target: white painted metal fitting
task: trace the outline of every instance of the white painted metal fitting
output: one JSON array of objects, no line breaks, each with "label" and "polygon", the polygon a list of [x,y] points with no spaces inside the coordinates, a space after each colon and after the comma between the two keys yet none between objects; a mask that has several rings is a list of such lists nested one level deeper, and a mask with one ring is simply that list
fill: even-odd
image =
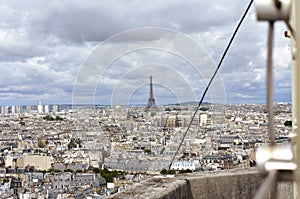
[{"label": "white painted metal fitting", "polygon": [[266,173],[272,170],[280,170],[291,171],[295,170],[297,166],[296,165],[293,161],[293,156],[292,145],[290,144],[282,144],[284,145],[271,146],[267,145],[263,146],[261,146],[257,149],[256,156],[256,161],[258,170],[262,173]]},{"label": "white painted metal fitting", "polygon": [[[289,21],[291,10],[291,8],[292,0],[257,0],[255,1],[257,13],[257,19],[263,21],[275,21],[280,20]],[[277,4],[276,6],[276,2],[278,2]]]},{"label": "white painted metal fitting", "polygon": [[294,47],[292,47],[292,59],[295,60],[296,60],[297,49]]}]

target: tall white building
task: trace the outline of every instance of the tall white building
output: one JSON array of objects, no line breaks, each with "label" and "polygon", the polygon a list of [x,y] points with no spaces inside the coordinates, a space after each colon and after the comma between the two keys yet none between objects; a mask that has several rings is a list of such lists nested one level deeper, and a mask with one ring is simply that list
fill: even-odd
[{"label": "tall white building", "polygon": [[207,124],[207,120],[208,118],[207,114],[202,113],[201,115],[200,113],[200,126],[206,125]]},{"label": "tall white building", "polygon": [[47,115],[49,112],[49,105],[45,105],[44,107],[44,111]]},{"label": "tall white building", "polygon": [[9,106],[5,106],[4,109],[4,115],[8,115],[9,113]]},{"label": "tall white building", "polygon": [[59,111],[59,106],[57,105],[53,105],[53,112],[55,113]]},{"label": "tall white building", "polygon": [[12,115],[16,114],[16,107],[15,106],[11,106],[11,113]]},{"label": "tall white building", "polygon": [[1,106],[1,114],[4,115],[5,115],[5,106]]},{"label": "tall white building", "polygon": [[39,101],[39,104],[37,108],[38,108],[38,113],[40,114],[44,112],[43,108],[43,104],[42,106],[41,101]]},{"label": "tall white building", "polygon": [[22,113],[22,106],[16,106],[16,113],[18,114]]}]

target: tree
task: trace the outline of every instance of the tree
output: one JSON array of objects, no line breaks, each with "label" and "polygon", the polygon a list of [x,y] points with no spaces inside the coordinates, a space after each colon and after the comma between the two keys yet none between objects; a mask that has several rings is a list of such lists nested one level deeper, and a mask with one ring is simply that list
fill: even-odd
[{"label": "tree", "polygon": [[175,174],[176,173],[175,170],[170,170],[164,169],[160,172],[162,175],[171,174]]},{"label": "tree", "polygon": [[5,183],[9,182],[9,179],[8,178],[4,178],[3,181],[3,183]]},{"label": "tree", "polygon": [[284,125],[287,126],[291,127],[292,125],[292,121],[288,120],[284,122]]},{"label": "tree", "polygon": [[163,169],[163,171],[162,169],[160,173],[163,175],[164,175],[168,174],[168,170],[167,169]]},{"label": "tree", "polygon": [[63,118],[58,116],[56,116],[55,120],[59,121],[63,121]]},{"label": "tree", "polygon": [[101,171],[101,169],[99,168],[93,168],[93,172],[96,173],[100,173]]},{"label": "tree", "polygon": [[43,119],[47,121],[54,121],[54,118],[52,116],[48,115],[46,116],[44,116]]},{"label": "tree", "polygon": [[38,140],[38,146],[39,148],[43,148],[46,147],[46,139],[44,138],[42,138]]},{"label": "tree", "polygon": [[185,170],[180,170],[179,173],[191,173],[193,172],[189,169]]},{"label": "tree", "polygon": [[144,153],[145,153],[149,155],[151,154],[151,150],[149,149],[144,149]]},{"label": "tree", "polygon": [[123,174],[123,172],[119,172],[114,170],[115,171],[110,171],[106,168],[103,169],[95,168],[92,170],[96,173],[98,173],[108,182],[113,182],[113,178],[120,174]]},{"label": "tree", "polygon": [[168,170],[168,174],[175,174],[176,173],[175,170]]},{"label": "tree", "polygon": [[57,173],[59,172],[63,172],[61,170],[52,168],[47,171]]},{"label": "tree", "polygon": [[43,117],[44,120],[49,121],[63,121],[63,118],[58,116],[55,117],[55,118],[49,115],[47,115]]},{"label": "tree", "polygon": [[67,144],[69,145],[67,145],[69,150],[76,147],[76,143],[75,143],[74,139],[70,139],[72,140]]}]

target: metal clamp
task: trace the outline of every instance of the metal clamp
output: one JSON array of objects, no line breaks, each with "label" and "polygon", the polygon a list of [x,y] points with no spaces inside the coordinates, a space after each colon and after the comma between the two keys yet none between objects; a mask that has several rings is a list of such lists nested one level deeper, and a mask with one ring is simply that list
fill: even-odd
[{"label": "metal clamp", "polygon": [[260,21],[276,21],[278,20],[289,21],[290,17],[292,1],[290,0],[258,0],[256,1],[255,1],[257,13],[257,19]]},{"label": "metal clamp", "polygon": [[297,167],[297,166],[293,161],[293,154],[292,145],[290,144],[282,144],[284,145],[268,146],[270,145],[260,146],[257,150],[256,155],[256,159],[257,167],[260,172],[260,173],[265,174],[273,170],[284,171],[294,171]]}]

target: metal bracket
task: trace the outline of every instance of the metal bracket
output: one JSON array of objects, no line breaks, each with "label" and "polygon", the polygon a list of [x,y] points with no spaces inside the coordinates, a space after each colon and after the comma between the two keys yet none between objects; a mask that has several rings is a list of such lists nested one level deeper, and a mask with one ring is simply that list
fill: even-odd
[{"label": "metal bracket", "polygon": [[256,159],[257,167],[260,173],[264,175],[273,170],[284,171],[294,171],[297,167],[297,166],[293,161],[293,153],[292,146],[289,142],[289,144],[285,144],[273,146],[266,145],[264,146],[260,146],[257,150],[256,155]]},{"label": "metal bracket", "polygon": [[256,1],[255,1],[257,13],[257,19],[260,21],[276,21],[278,20],[289,21],[290,17],[292,1],[290,0],[258,0]]}]

